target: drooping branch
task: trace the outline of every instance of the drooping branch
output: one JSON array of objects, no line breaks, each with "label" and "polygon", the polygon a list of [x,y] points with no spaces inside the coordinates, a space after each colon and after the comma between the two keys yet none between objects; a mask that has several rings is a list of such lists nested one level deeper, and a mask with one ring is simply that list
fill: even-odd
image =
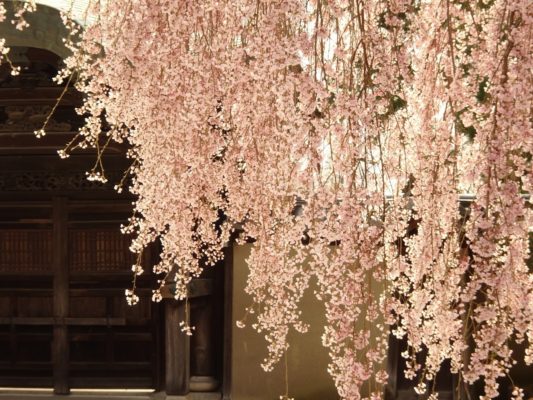
[{"label": "drooping branch", "polygon": [[[526,362],[533,362],[533,278],[524,261],[529,257],[528,236],[532,223],[531,201],[522,194],[532,192],[533,172],[531,37],[533,6],[526,0],[414,2],[401,0],[255,1],[180,2],[116,0],[94,4],[90,21],[60,76],[64,79],[76,72],[76,87],[87,96],[80,112],[88,117],[79,135],[84,146],[100,147],[110,140],[128,141],[132,147],[131,190],[137,197],[130,230],[137,234],[130,248],[137,253],[158,237],[164,249],[154,271],[177,282],[177,298],[186,298],[188,282],[222,257],[222,248],[239,224],[240,242],[253,237],[255,243],[248,262],[250,270],[247,287],[254,304],[249,310],[253,326],[267,338],[269,354],[263,365],[270,370],[287,351],[289,330],[306,331],[306,324],[300,319],[299,302],[313,279],[318,283],[317,296],[325,305],[327,323],[322,340],[332,356],[329,368],[342,399],[379,398],[388,377],[383,367],[389,330],[407,341],[405,376],[416,379],[418,393],[433,392],[437,374],[445,360],[467,385],[483,378],[487,398],[497,396],[497,379],[506,374],[514,359],[509,342],[527,339]],[[461,214],[457,197],[466,191],[474,196],[468,217]],[[133,290],[127,296],[134,303]]]}]

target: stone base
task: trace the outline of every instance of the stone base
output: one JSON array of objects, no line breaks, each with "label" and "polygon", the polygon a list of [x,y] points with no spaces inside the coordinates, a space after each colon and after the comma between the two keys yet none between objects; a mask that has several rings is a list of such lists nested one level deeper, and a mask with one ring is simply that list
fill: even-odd
[{"label": "stone base", "polygon": [[143,393],[131,393],[123,392],[119,393],[113,392],[100,392],[96,393],[92,392],[81,392],[68,395],[55,395],[47,391],[18,391],[0,390],[0,400],[221,400],[221,393],[196,392],[190,393],[185,396],[181,396],[167,395],[163,392]]},{"label": "stone base", "polygon": [[168,395],[163,399],[168,400],[221,400],[221,394],[219,393],[205,393],[197,392],[195,393],[190,393],[186,396],[176,396]]}]

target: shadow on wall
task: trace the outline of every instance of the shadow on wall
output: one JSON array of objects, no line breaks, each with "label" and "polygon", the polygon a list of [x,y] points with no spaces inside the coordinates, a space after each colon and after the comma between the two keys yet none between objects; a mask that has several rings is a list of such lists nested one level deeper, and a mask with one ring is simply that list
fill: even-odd
[{"label": "shadow on wall", "polygon": [[[266,354],[266,340],[249,326],[242,329],[236,327],[235,322],[244,316],[246,306],[250,305],[250,298],[244,291],[248,270],[245,261],[249,254],[251,245],[233,247],[234,272],[233,301],[233,327],[232,331],[233,339],[232,370],[232,399],[237,400],[266,399],[278,399],[285,391],[284,367],[279,363],[271,373],[264,372],[260,365]],[[327,349],[322,346],[321,339],[324,323],[324,306],[314,298],[312,288],[309,289],[302,301],[303,320],[311,325],[307,334],[294,334],[290,337],[289,362],[289,395],[299,400],[320,400],[339,399],[332,379],[327,372],[327,367],[329,360]]]}]

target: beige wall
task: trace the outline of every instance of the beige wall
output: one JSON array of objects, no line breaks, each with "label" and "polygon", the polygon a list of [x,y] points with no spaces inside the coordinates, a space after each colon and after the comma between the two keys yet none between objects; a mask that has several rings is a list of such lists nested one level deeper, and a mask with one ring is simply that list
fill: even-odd
[{"label": "beige wall", "polygon": [[[235,322],[244,316],[245,309],[250,303],[250,298],[244,291],[248,270],[245,261],[250,251],[251,245],[233,247],[234,273],[233,300],[233,316],[232,393],[232,400],[265,399],[279,399],[280,395],[284,394],[284,369],[281,363],[270,373],[264,372],[259,365],[266,355],[266,342],[263,337],[248,326],[242,329],[236,327]],[[289,362],[289,395],[299,400],[326,400],[338,398],[332,379],[327,372],[327,367],[329,359],[326,349],[321,345],[321,338],[324,322],[324,306],[316,300],[310,289],[302,301],[303,320],[311,325],[307,334],[295,334],[290,337]]]},{"label": "beige wall", "polygon": [[[57,10],[48,6],[38,5],[37,12],[25,14],[25,19],[29,22],[30,26],[21,31],[17,30],[13,24],[6,22],[0,24],[0,37],[6,39],[6,45],[10,47],[16,46],[42,48],[52,52],[63,58],[67,57],[70,53],[63,43],[63,38],[67,37],[67,31],[63,23]],[[4,2],[8,13],[6,21],[13,19],[13,2]]]}]

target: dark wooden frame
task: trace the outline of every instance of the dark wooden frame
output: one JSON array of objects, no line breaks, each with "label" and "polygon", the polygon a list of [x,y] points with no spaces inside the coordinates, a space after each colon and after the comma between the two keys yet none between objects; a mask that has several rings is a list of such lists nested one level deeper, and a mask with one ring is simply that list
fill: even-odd
[{"label": "dark wooden frame", "polygon": [[232,349],[233,309],[233,277],[234,259],[233,255],[234,249],[234,243],[232,239],[225,250],[224,267],[224,329],[223,357],[222,400],[231,400],[232,378]]},{"label": "dark wooden frame", "polygon": [[53,284],[54,294],[53,298],[54,310],[54,317],[58,323],[54,324],[53,333],[52,358],[54,373],[54,394],[68,394],[70,391],[68,384],[69,372],[69,348],[68,329],[65,320],[69,313],[68,309],[69,305],[69,280],[67,244],[68,243],[67,218],[68,211],[66,198],[62,197],[55,197],[53,200],[52,220],[53,219],[53,260],[55,274]]}]

